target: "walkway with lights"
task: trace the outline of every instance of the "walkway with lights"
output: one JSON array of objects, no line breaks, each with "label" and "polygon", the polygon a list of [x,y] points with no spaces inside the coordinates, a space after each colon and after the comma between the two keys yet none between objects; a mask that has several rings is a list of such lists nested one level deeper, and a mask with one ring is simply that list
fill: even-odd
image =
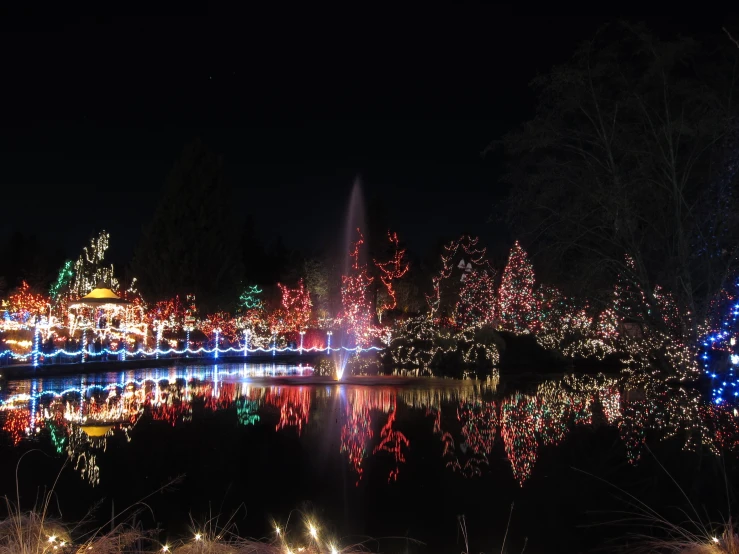
[{"label": "walkway with lights", "polygon": [[296,363],[307,362],[319,355],[332,355],[342,353],[349,355],[382,351],[381,347],[356,348],[340,347],[308,348],[292,347],[246,348],[214,348],[156,349],[146,350],[142,348],[134,351],[103,349],[96,351],[92,348],[84,347],[75,351],[60,349],[50,353],[45,353],[39,350],[39,341],[35,339],[32,353],[19,355],[7,350],[0,353],[0,364],[4,377],[22,377],[30,372],[56,374],[83,370],[92,372],[101,371],[116,371],[125,368],[155,367],[163,363],[170,365],[187,365],[195,363],[241,363],[248,362],[261,363],[265,362]]}]

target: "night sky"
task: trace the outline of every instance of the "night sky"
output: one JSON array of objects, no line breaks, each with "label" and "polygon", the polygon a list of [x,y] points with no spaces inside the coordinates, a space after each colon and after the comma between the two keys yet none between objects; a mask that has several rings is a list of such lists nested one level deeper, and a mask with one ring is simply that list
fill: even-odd
[{"label": "night sky", "polygon": [[[259,18],[148,20],[3,21],[1,44],[4,55],[2,132],[0,140],[0,180],[4,197],[2,235],[19,229],[60,245],[68,256],[75,256],[93,233],[103,228],[111,231],[113,260],[129,262],[142,226],[152,214],[167,173],[186,143],[197,137],[225,157],[226,172],[234,190],[235,218],[253,215],[264,243],[281,235],[288,246],[316,253],[342,233],[350,189],[356,176],[362,179],[367,206],[379,197],[385,200],[391,223],[411,249],[424,254],[444,238],[452,238],[462,232],[480,234],[488,245],[507,244],[510,238],[502,225],[488,222],[494,206],[506,193],[499,181],[503,166],[501,154],[481,155],[486,146],[532,114],[535,98],[527,83],[538,73],[567,60],[579,41],[591,37],[606,17],[530,19],[493,9],[399,19],[347,18],[341,26],[327,16],[320,25],[295,15],[293,23]],[[659,32],[720,32],[723,20],[678,20],[647,20]]]}]

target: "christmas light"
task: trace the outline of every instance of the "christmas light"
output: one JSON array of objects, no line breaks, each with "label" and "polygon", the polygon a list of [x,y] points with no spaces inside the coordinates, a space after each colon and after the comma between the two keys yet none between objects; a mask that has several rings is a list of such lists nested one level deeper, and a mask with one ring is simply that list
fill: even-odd
[{"label": "christmas light", "polygon": [[459,299],[455,308],[455,322],[460,328],[465,329],[493,324],[496,318],[495,309],[495,293],[494,276],[483,270],[475,270],[468,274],[461,288]]},{"label": "christmas light", "polygon": [[446,282],[452,275],[454,268],[460,266],[455,263],[458,254],[465,257],[464,269],[462,269],[462,275],[460,282],[464,279],[464,275],[468,268],[478,267],[482,269],[491,269],[485,258],[486,248],[478,249],[477,245],[479,241],[478,237],[472,238],[466,234],[445,246],[441,257],[442,267],[438,275],[432,277],[433,295],[426,295],[426,299],[430,310],[430,315],[433,317],[441,307],[442,297],[442,283]]},{"label": "christmas light", "polygon": [[534,271],[526,253],[516,240],[510,252],[507,265],[504,270],[499,291],[500,317],[504,329],[518,333],[534,333],[538,331],[540,324],[538,303],[534,291]]},{"label": "christmas light", "polygon": [[358,239],[353,245],[350,253],[351,263],[349,275],[342,275],[342,285],[341,289],[342,309],[340,319],[345,322],[349,333],[354,337],[356,346],[365,347],[371,340],[372,307],[368,292],[374,278],[369,275],[366,264],[360,263],[360,254],[361,248],[364,243],[364,238],[361,231],[357,228]]},{"label": "christmas light", "polygon": [[410,448],[410,442],[403,433],[398,431],[393,428],[397,414],[396,405],[394,404],[389,413],[388,419],[386,423],[380,431],[380,442],[373,451],[375,454],[382,451],[392,454],[396,466],[390,470],[388,477],[388,482],[398,479],[400,468],[399,464],[405,463],[406,459],[403,450]]},{"label": "christmas light", "polygon": [[373,261],[380,273],[380,280],[385,287],[390,301],[378,307],[378,314],[381,320],[382,313],[394,309],[397,305],[397,298],[392,283],[401,278],[408,272],[410,266],[405,260],[405,249],[401,250],[399,244],[397,233],[392,233],[388,230],[388,238],[390,242],[394,247],[394,253],[391,259],[386,262]]}]

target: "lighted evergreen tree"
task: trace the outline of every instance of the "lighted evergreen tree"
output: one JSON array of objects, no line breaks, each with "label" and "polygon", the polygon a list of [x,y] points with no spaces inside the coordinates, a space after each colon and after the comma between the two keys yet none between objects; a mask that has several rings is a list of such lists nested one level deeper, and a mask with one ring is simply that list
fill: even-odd
[{"label": "lighted evergreen tree", "polygon": [[534,290],[535,275],[527,254],[517,240],[510,252],[508,262],[503,273],[502,280],[499,291],[499,315],[504,329],[518,333],[535,332],[539,329],[540,322],[538,304]]},{"label": "lighted evergreen tree", "polygon": [[462,328],[479,327],[493,322],[495,318],[495,289],[493,276],[487,272],[488,271],[473,271],[467,275],[460,291],[460,297],[455,309],[455,321]]}]

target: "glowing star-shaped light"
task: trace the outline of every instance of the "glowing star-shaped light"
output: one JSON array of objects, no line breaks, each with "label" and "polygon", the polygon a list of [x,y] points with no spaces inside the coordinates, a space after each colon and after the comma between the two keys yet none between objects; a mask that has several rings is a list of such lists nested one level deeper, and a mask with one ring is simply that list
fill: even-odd
[{"label": "glowing star-shaped light", "polygon": [[200,533],[196,533],[194,538],[196,542],[197,541],[200,541],[202,539],[202,535]]},{"label": "glowing star-shaped light", "polygon": [[319,539],[318,538],[318,531],[314,524],[310,523],[309,526],[309,533],[311,537],[315,540]]},{"label": "glowing star-shaped light", "polygon": [[739,355],[733,354],[735,355],[731,355],[731,361],[732,365],[736,365],[739,364]]}]

